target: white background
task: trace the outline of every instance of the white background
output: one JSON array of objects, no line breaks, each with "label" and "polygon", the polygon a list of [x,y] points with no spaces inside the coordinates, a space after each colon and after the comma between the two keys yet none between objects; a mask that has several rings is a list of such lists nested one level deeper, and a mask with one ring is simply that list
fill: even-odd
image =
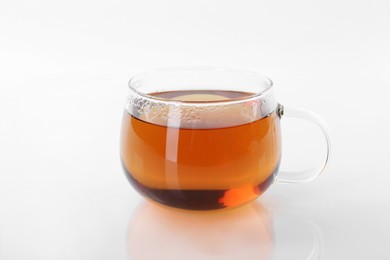
[{"label": "white background", "polygon": [[[332,162],[326,173],[312,182],[299,185],[273,185],[258,201],[272,221],[273,245],[263,250],[263,259],[268,259],[267,251],[275,259],[335,259],[390,259],[388,235],[390,231],[390,192],[389,139],[390,5],[385,0],[271,1],[194,0],[94,1],[1,0],[0,5],[0,258],[5,260],[28,259],[145,259],[223,259],[260,259],[258,249],[267,244],[260,235],[254,244],[245,232],[256,228],[246,228],[239,218],[209,233],[207,224],[199,234],[191,219],[169,229],[160,223],[160,218],[173,219],[142,203],[142,199],[130,188],[121,170],[118,153],[120,121],[127,90],[127,81],[134,74],[159,67],[187,65],[217,65],[254,70],[270,77],[274,81],[277,100],[284,104],[308,108],[322,115],[331,128],[333,140]],[[285,156],[292,162],[304,152],[305,136],[297,136],[303,146],[294,153],[287,147]],[[211,233],[216,235],[211,242],[199,243]],[[283,127],[287,137],[289,128]]]}]

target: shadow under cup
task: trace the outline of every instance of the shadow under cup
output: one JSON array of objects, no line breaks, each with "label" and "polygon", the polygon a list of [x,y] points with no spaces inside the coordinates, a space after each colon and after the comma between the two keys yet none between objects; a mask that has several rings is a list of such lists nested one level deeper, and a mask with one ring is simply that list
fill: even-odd
[{"label": "shadow under cup", "polygon": [[231,70],[196,68],[198,69],[168,69],[155,71],[134,77],[130,82],[130,92],[123,117],[121,139],[121,158],[124,171],[132,186],[142,195],[156,202],[169,206],[186,209],[199,210],[217,209],[242,205],[256,198],[271,185],[278,170],[281,153],[280,118],[279,107],[272,94],[271,81],[266,77],[246,72]]}]

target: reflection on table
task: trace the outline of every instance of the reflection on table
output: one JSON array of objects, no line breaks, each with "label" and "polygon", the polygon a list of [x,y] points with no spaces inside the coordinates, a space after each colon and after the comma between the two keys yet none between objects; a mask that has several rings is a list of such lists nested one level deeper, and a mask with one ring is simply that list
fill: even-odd
[{"label": "reflection on table", "polygon": [[262,260],[275,259],[320,259],[322,244],[321,233],[315,224],[296,215],[282,213],[272,214],[258,201],[239,208],[223,211],[200,212],[171,209],[145,202],[141,203],[135,213],[130,220],[128,234],[128,251],[129,259],[135,260],[152,259],[183,259],[187,260],[198,259],[206,260],[210,259],[258,259]]}]

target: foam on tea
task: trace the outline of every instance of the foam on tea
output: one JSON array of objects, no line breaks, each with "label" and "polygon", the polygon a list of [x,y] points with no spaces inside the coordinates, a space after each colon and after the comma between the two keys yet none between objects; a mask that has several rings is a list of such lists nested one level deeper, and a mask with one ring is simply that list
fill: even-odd
[{"label": "foam on tea", "polygon": [[254,102],[245,104],[241,103],[216,106],[202,106],[203,102],[214,102],[230,100],[236,100],[237,98],[246,97],[252,93],[238,92],[231,93],[227,91],[222,93],[215,91],[219,94],[207,93],[211,91],[204,91],[204,93],[193,93],[186,91],[190,93],[184,94],[180,92],[172,92],[152,93],[151,96],[162,97],[173,101],[192,102],[200,102],[193,105],[182,106],[178,105],[162,105],[158,104],[144,110],[138,117],[142,120],[151,123],[164,126],[199,129],[217,128],[234,126],[252,122],[261,116],[258,104]]},{"label": "foam on tea", "polygon": [[[163,204],[181,208],[194,209],[212,209],[236,206],[256,198],[260,194],[272,183],[279,164],[281,151],[279,118],[275,110],[270,110],[272,103],[267,104],[261,100],[241,102],[239,98],[248,97],[251,93],[227,91],[172,91],[148,94],[156,98],[151,106],[147,101],[124,113],[121,143],[121,159],[129,181],[144,195]],[[211,102],[216,102],[213,106],[207,105]],[[159,104],[158,99],[163,100]]]}]

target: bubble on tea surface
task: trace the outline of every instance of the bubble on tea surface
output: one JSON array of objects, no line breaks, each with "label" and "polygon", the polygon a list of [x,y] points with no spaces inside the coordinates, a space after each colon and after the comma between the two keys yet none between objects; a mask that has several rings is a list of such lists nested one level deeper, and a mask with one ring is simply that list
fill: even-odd
[{"label": "bubble on tea surface", "polygon": [[[147,111],[140,115],[140,119],[147,122],[163,126],[198,129],[204,129],[228,127],[235,126],[252,122],[256,120],[256,107],[252,106],[246,106],[242,103],[227,104],[221,103],[213,103],[201,105],[203,103],[186,103],[184,102],[180,104],[170,104],[154,106],[150,107]],[[222,95],[210,94],[187,94],[174,97],[170,100],[179,101],[202,101],[206,102],[215,101],[229,101],[230,99]]]}]

